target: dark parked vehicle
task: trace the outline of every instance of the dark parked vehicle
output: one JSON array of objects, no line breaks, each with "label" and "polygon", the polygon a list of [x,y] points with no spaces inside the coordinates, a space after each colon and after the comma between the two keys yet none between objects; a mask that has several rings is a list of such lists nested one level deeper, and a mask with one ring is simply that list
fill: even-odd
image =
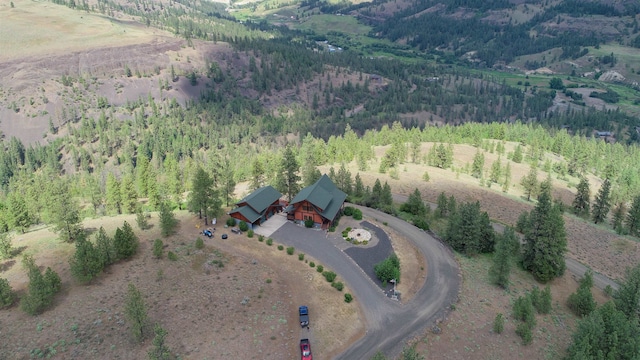
[{"label": "dark parked vehicle", "polygon": [[202,233],[203,235],[208,237],[211,238],[213,237],[213,231],[210,229],[204,229]]},{"label": "dark parked vehicle", "polygon": [[242,232],[239,228],[235,227],[233,227],[232,229],[231,227],[231,232],[235,234],[241,234]]},{"label": "dark parked vehicle", "polygon": [[222,234],[221,237],[223,239],[227,239],[228,237],[228,235],[226,234]]},{"label": "dark parked vehicle", "polygon": [[301,356],[301,360],[312,360],[312,353],[310,348],[310,344],[308,339],[301,339],[300,342]]},{"label": "dark parked vehicle", "polygon": [[306,306],[300,306],[299,309],[299,318],[301,327],[307,327],[308,329],[309,323],[309,318],[308,307]]}]

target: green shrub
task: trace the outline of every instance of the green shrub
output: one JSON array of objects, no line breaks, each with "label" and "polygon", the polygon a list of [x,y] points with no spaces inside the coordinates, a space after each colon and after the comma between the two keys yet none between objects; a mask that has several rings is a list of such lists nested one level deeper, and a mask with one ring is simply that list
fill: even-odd
[{"label": "green shrub", "polygon": [[295,251],[295,248],[291,246],[289,247],[287,247],[286,251],[288,255],[293,255]]},{"label": "green shrub", "polygon": [[226,225],[231,227],[236,225],[236,219],[231,217],[226,220]]},{"label": "green shrub", "polygon": [[314,266],[315,268],[315,264],[312,260],[310,263],[309,261],[309,266],[313,268]]},{"label": "green shrub", "polygon": [[254,236],[254,232],[253,229],[249,229],[247,233],[247,237],[252,238]]},{"label": "green shrub", "polygon": [[[158,259],[161,259],[163,255],[163,251],[164,245],[161,239],[155,239],[153,245],[153,256]],[[196,245],[197,247],[197,242]]]},{"label": "green shrub", "polygon": [[268,238],[266,242],[266,243],[268,246],[272,246],[273,242],[274,241],[270,238]]},{"label": "green shrub", "polygon": [[344,284],[341,282],[333,282],[332,285],[332,287],[336,288],[338,291],[342,291],[344,287]]},{"label": "green shrub", "polygon": [[242,231],[248,231],[249,227],[247,223],[244,221],[240,221],[238,224],[238,228]]},{"label": "green shrub", "polygon": [[516,329],[516,334],[520,336],[521,337],[523,341],[523,345],[527,345],[531,343],[532,341],[532,329],[530,325],[525,322],[518,324],[517,328]]},{"label": "green shrub", "polygon": [[177,261],[178,259],[178,255],[171,251],[170,250],[167,254],[168,259],[172,261]]},{"label": "green shrub", "polygon": [[344,296],[344,300],[346,303],[350,303],[353,299],[353,296],[349,293],[345,293]]},{"label": "green shrub", "polygon": [[417,227],[423,230],[427,231],[429,230],[429,226],[427,221],[423,218],[417,218],[413,220],[413,224]]},{"label": "green shrub", "polygon": [[513,308],[514,317],[517,319],[527,323],[530,327],[534,327],[536,322],[535,317],[535,309],[532,303],[530,296],[519,296],[514,303]]},{"label": "green shrub", "polygon": [[204,248],[204,240],[201,238],[197,238],[195,242],[195,245],[196,249],[200,249]]},{"label": "green shrub", "polygon": [[11,306],[14,303],[16,296],[7,279],[0,278],[0,309],[2,308]]},{"label": "green shrub", "polygon": [[329,227],[328,232],[335,232],[336,228],[336,227],[337,226],[333,225]]},{"label": "green shrub", "polygon": [[324,271],[322,274],[329,283],[330,281],[330,283],[334,281],[336,277],[337,276],[335,272],[331,271]]},{"label": "green shrub", "polygon": [[346,206],[348,207],[345,207],[343,211],[344,213],[344,215],[348,216],[352,216],[354,208],[350,206]]},{"label": "green shrub", "polygon": [[278,250],[282,251],[284,248],[284,246],[283,245],[279,245],[277,246]]},{"label": "green shrub", "polygon": [[304,253],[300,253],[298,254],[298,258],[300,261],[304,260],[305,253],[304,255]]},{"label": "green shrub", "polygon": [[604,293],[609,297],[611,297],[612,296],[614,292],[613,288],[609,285],[607,285],[604,289]]},{"label": "green shrub", "polygon": [[359,209],[355,209],[352,216],[354,220],[362,220],[363,216],[362,211]]},{"label": "green shrub", "polygon": [[391,256],[379,263],[374,266],[374,270],[377,277],[383,282],[387,282],[393,279],[399,282],[400,276],[400,262],[398,258],[394,253]]},{"label": "green shrub", "polygon": [[305,227],[308,228],[312,228],[314,224],[314,222],[312,218],[307,218],[304,222]]},{"label": "green shrub", "polygon": [[266,283],[270,284],[272,281],[271,279],[266,279]]},{"label": "green shrub", "polygon": [[350,232],[352,229],[351,227],[347,227],[345,230],[346,233]]},{"label": "green shrub", "polygon": [[259,242],[263,242],[265,238],[263,235],[259,235],[258,238],[258,240]]},{"label": "green shrub", "polygon": [[317,272],[322,273],[324,269],[323,265],[317,265],[316,270]]},{"label": "green shrub", "polygon": [[498,313],[495,318],[494,320],[493,327],[493,331],[498,334],[502,333],[504,329],[504,318],[502,313]]}]

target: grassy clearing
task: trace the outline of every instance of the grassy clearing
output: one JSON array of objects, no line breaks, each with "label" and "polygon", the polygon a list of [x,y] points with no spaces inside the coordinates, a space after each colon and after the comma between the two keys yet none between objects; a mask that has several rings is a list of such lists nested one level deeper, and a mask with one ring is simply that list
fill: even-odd
[{"label": "grassy clearing", "polygon": [[0,18],[2,18],[2,27],[0,27],[0,61],[28,56],[42,56],[52,54],[58,54],[103,47],[128,45],[147,42],[154,36],[152,30],[134,22],[122,21],[75,10],[48,2],[40,2],[24,0],[13,0],[15,7],[4,6],[0,7]]}]

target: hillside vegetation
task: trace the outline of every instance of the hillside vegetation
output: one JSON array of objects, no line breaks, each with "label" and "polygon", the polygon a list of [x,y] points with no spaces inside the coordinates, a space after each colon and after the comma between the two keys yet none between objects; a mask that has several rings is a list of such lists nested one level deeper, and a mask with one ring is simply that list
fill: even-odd
[{"label": "hillside vegetation", "polygon": [[[282,173],[289,170],[300,175],[300,186],[312,184],[325,171],[355,201],[403,217],[424,229],[433,229],[446,239],[448,219],[428,213],[412,218],[393,203],[379,203],[384,182],[385,202],[394,195],[409,195],[419,190],[418,198],[438,204],[442,193],[468,203],[465,212],[486,211],[485,226],[489,218],[527,235],[528,218],[542,198],[563,219],[567,234],[567,256],[617,281],[625,278],[626,268],[637,264],[640,221],[639,76],[640,66],[639,8],[636,1],[505,1],[434,0],[379,2],[270,1],[217,3],[205,1],[73,1],[33,2],[18,0],[0,6],[3,25],[0,41],[0,125],[3,149],[0,153],[0,231],[3,244],[47,225],[65,245],[83,243],[83,219],[184,210],[216,217],[253,189],[270,183],[283,189]],[[52,271],[44,274],[45,295],[54,295],[60,288]],[[597,315],[617,319],[615,311],[603,306]],[[2,269],[15,263],[15,254],[7,250]],[[202,193],[211,201],[197,202],[192,195]],[[467,270],[488,264],[462,262]],[[38,267],[28,266],[29,273],[37,278]],[[569,344],[566,330],[562,339],[559,348]],[[629,335],[638,329],[624,323]],[[493,252],[493,247],[486,244],[481,252]],[[360,178],[360,192],[351,187]]]}]

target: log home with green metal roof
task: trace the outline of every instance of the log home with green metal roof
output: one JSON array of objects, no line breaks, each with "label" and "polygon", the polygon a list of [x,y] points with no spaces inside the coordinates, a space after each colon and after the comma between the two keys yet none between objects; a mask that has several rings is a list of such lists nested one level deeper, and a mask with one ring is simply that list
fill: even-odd
[{"label": "log home with green metal roof", "polygon": [[286,207],[287,203],[283,200],[281,200],[282,194],[271,186],[265,186],[256,190],[237,203],[235,208],[228,214],[232,217],[240,221],[244,221],[252,227],[255,225],[259,225],[275,214],[282,211]]},{"label": "log home with green metal roof", "polygon": [[330,178],[325,173],[316,183],[301,190],[294,198],[286,210],[288,219],[298,222],[303,222],[311,218],[315,225],[319,226],[323,229],[328,229],[333,223],[341,209],[347,196],[344,192],[337,188]]}]

